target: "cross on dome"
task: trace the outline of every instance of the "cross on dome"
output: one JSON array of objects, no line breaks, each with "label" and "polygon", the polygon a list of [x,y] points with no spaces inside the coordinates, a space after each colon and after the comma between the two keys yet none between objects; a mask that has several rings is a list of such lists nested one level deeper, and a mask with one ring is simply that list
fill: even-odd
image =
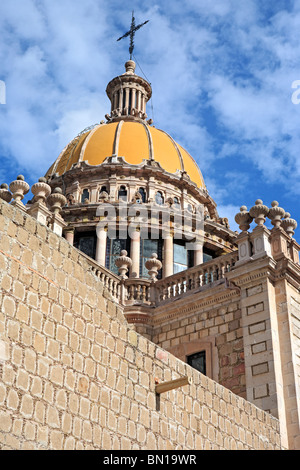
[{"label": "cross on dome", "polygon": [[124,34],[124,35],[117,39],[117,41],[121,41],[120,40],[129,36],[130,36],[130,47],[129,45],[130,60],[132,60],[132,56],[134,48],[134,39],[136,31],[149,22],[149,20],[145,21],[145,22],[140,24],[136,26],[135,23],[134,10],[132,13],[132,20],[130,30]]}]

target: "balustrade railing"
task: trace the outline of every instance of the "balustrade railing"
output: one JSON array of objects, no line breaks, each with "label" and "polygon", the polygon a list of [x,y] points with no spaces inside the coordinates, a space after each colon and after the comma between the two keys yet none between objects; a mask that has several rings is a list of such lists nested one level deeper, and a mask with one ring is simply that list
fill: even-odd
[{"label": "balustrade railing", "polygon": [[146,279],[140,279],[130,278],[125,280],[125,299],[126,303],[137,303],[146,304],[150,305],[152,301],[151,292],[151,281]]},{"label": "balustrade railing", "polygon": [[121,292],[121,281],[120,277],[111,272],[111,271],[100,265],[94,260],[88,256],[84,253],[80,251],[80,253],[87,261],[90,266],[91,271],[101,280],[104,286],[110,295],[112,295],[115,299],[120,300]]},{"label": "balustrade railing", "polygon": [[227,255],[224,255],[202,264],[160,280],[156,282],[155,286],[156,290],[156,297],[159,302],[175,298],[188,292],[211,284],[214,282],[225,278],[226,273],[231,271],[233,269],[238,258],[238,252],[234,252]]},{"label": "balustrade railing", "polygon": [[191,291],[210,285],[215,282],[224,279],[227,273],[233,269],[238,258],[238,251],[224,255],[210,261],[160,280],[153,282],[149,279],[129,278],[123,280],[118,276],[114,274],[83,253],[81,253],[89,263],[91,270],[103,283],[108,292],[116,299],[125,305],[144,305],[151,306],[158,305],[160,302],[174,299]]}]

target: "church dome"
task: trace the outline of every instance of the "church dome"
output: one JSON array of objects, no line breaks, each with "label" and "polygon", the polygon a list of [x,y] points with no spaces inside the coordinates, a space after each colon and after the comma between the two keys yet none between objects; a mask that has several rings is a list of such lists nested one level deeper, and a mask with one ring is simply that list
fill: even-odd
[{"label": "church dome", "polygon": [[70,143],[61,153],[57,159],[48,171],[46,176],[50,177],[55,174],[60,176],[72,168],[73,165],[83,161],[90,165],[94,166],[101,165],[107,157],[114,156],[123,157],[126,162],[133,165],[143,164],[143,160],[153,160],[159,163],[162,169],[169,173],[174,174],[181,171],[185,171],[192,181],[200,188],[205,189],[205,184],[202,175],[195,161],[186,150],[172,139],[172,137],[165,132],[150,125],[145,120],[129,120],[123,119],[107,123],[102,123],[82,133],[70,142]]}]

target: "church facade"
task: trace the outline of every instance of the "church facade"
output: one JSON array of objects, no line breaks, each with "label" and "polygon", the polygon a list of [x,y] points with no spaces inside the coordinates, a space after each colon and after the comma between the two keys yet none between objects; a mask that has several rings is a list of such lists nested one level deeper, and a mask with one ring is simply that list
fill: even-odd
[{"label": "church facade", "polygon": [[[146,115],[146,104],[152,93],[150,84],[135,73],[135,63],[130,59],[125,65],[125,73],[111,80],[106,90],[111,103],[111,111],[100,124],[86,129],[64,149],[43,178],[31,188],[34,197],[25,205],[21,202],[30,188],[21,176],[8,186],[3,184],[0,190],[3,214],[10,208],[35,224],[35,231],[45,229],[59,240],[63,241],[65,262],[68,267],[70,256],[75,257],[79,273],[85,267],[95,283],[102,286],[98,294],[115,312],[119,312],[127,326],[130,347],[148,344],[148,363],[145,358],[141,370],[151,369],[149,361],[161,360],[163,365],[156,365],[159,377],[150,379],[150,388],[174,378],[174,369],[164,375],[164,361],[176,361],[176,372],[185,370],[185,375],[194,374],[195,381],[207,380],[206,384],[214,384],[214,393],[222,388],[222,398],[228,393],[238,409],[239,418],[248,406],[256,418],[263,415],[264,425],[270,426],[269,436],[270,448],[300,449],[300,286],[299,245],[293,237],[297,222],[274,200],[270,208],[258,199],[250,209],[243,205],[236,216],[239,232],[231,231],[228,220],[219,217],[216,203],[209,194],[200,170],[191,155],[168,134],[156,128]],[[3,261],[2,284],[2,316],[5,358],[14,347],[9,330],[12,326],[8,311],[9,297],[32,312],[30,301],[17,298],[15,283],[5,287],[7,263]],[[185,435],[193,434],[193,440],[178,443],[178,448],[230,448],[233,436],[215,439],[209,447],[203,424],[194,429],[191,418],[184,428]],[[79,285],[69,283],[63,267],[62,280],[73,303],[65,301],[63,311],[68,317],[68,353],[75,360],[76,346],[69,343],[80,327],[71,319],[77,300],[81,297]],[[105,367],[106,380],[117,368],[103,352],[103,357],[90,360],[95,385]],[[29,256],[29,270],[36,272],[59,287],[59,275],[40,262],[37,255]],[[258,433],[252,424],[251,438],[235,437],[236,447],[260,448]],[[174,448],[179,440],[178,434],[171,439],[171,420],[168,424],[168,439],[160,444],[149,424],[152,448],[166,448],[166,441]],[[98,441],[96,448],[125,448],[124,439],[113,440],[118,431],[108,427],[111,441]],[[13,223],[7,221],[2,236],[1,255],[19,233],[10,227]],[[59,347],[60,357],[71,371],[77,368],[68,359],[64,341]],[[26,253],[18,256],[15,251],[9,255],[10,262],[25,263]],[[143,405],[145,416],[155,409],[152,396]],[[98,426],[105,435],[107,415],[102,425],[99,418],[85,418],[86,423],[99,420]],[[64,416],[63,409],[52,404],[51,408],[58,421]],[[11,407],[6,394],[3,405],[10,414],[22,412]],[[200,401],[195,386],[190,385],[195,409]],[[46,357],[46,350],[32,348],[32,353]],[[217,428],[221,434],[225,432],[225,426],[220,417]],[[81,391],[84,395],[85,375],[81,369]],[[121,339],[120,327],[114,336],[114,345]],[[212,405],[209,422],[213,421],[213,413],[221,411]],[[43,303],[54,301],[49,290]],[[47,252],[46,240],[36,248]],[[94,336],[89,338],[91,350],[96,345]],[[56,324],[55,334],[67,326]],[[62,261],[61,252],[57,257],[57,269]],[[266,227],[266,218],[271,221],[272,229]],[[30,289],[33,295],[41,296],[36,289]],[[64,431],[62,448],[68,439]],[[91,296],[97,305],[95,289]],[[39,398],[45,401],[44,388]],[[91,322],[88,332],[97,326]],[[82,289],[90,282],[85,278]],[[125,418],[119,409],[120,421]],[[137,433],[130,440],[136,443]],[[42,308],[40,302],[34,311]],[[142,422],[142,413],[136,421]],[[116,384],[121,376],[115,375]],[[248,423],[255,420],[247,416]],[[130,436],[129,423],[126,432]]]}]

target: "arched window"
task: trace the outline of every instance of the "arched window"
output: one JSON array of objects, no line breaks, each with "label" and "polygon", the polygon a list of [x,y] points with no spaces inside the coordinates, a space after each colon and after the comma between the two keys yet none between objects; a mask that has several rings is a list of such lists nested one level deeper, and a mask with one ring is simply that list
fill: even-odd
[{"label": "arched window", "polygon": [[181,208],[180,207],[180,202],[178,197],[174,197],[174,207],[177,209]]},{"label": "arched window", "polygon": [[127,190],[125,186],[121,186],[118,192],[118,199],[123,201],[127,201]]},{"label": "arched window", "polygon": [[107,189],[107,187],[106,186],[102,186],[100,190],[100,194],[102,192],[108,192]]},{"label": "arched window", "polygon": [[162,192],[158,191],[155,196],[155,202],[159,205],[163,205],[164,203],[164,198]]},{"label": "arched window", "polygon": [[88,189],[84,189],[82,193],[81,200],[82,203],[84,203],[86,199],[89,200],[90,196],[89,191]]},{"label": "arched window", "polygon": [[140,187],[138,191],[141,195],[142,197],[142,202],[145,203],[146,203],[146,192],[144,188]]}]

